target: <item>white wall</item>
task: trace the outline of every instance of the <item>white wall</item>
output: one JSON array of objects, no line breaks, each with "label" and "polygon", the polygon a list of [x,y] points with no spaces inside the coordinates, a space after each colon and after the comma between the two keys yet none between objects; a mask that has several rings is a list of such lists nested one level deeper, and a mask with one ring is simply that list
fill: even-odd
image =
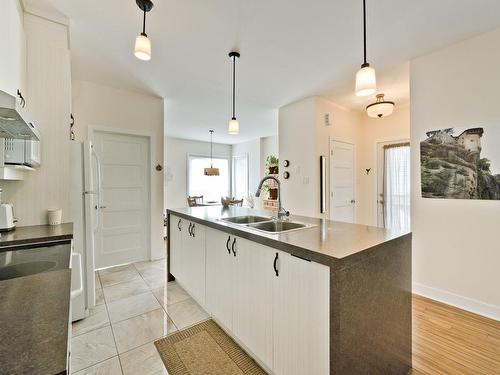
[{"label": "white wall", "polygon": [[[187,206],[187,160],[188,154],[193,154],[210,156],[210,142],[204,142],[165,137],[165,200],[167,208],[179,208]],[[231,145],[220,144],[214,143],[213,154],[215,156],[231,157],[232,151]]]},{"label": "white wall", "polygon": [[14,203],[15,216],[19,219],[18,226],[47,224],[46,209],[51,208],[61,208],[63,212],[62,221],[70,222],[70,162],[69,119],[71,103],[71,82],[67,27],[30,14],[25,14],[25,29],[27,41],[27,92],[25,96],[27,101],[27,111],[30,119],[36,122],[41,134],[41,166],[37,171],[26,173],[25,181],[1,181],[0,185],[4,190],[2,201]]},{"label": "white wall", "polygon": [[500,47],[500,29],[460,43],[432,54],[411,61],[411,141],[414,146],[412,150],[412,189],[413,273],[415,292],[500,320],[500,243],[498,234],[500,219],[500,201],[422,199],[420,188],[420,157],[418,145],[427,130],[464,126],[500,126],[500,110],[498,88],[500,84]]},{"label": "white wall", "polygon": [[[315,204],[317,195],[316,188],[313,177],[311,174],[315,167],[315,151],[316,143],[315,134],[316,130],[314,121],[316,108],[316,99],[312,97],[288,105],[279,109],[279,148],[281,160],[290,160],[291,164],[289,169],[291,177],[287,180],[282,179],[282,200],[284,207],[293,214],[299,214],[312,216],[316,216]],[[307,179],[313,183],[303,183]],[[283,173],[283,167],[279,172]]]},{"label": "white wall", "polygon": [[[345,109],[321,97],[311,97],[280,108],[279,115],[279,152],[280,160],[289,160],[291,164],[288,170],[291,177],[287,180],[283,180],[283,204],[292,213],[316,217],[328,217],[330,213],[320,214],[320,179],[319,156],[329,156],[329,139],[355,144],[356,153],[359,152],[360,135],[362,124],[362,119],[359,113]],[[333,126],[324,126],[324,113],[329,113],[332,120]],[[358,170],[358,160],[356,156],[356,170]],[[281,166],[280,173],[285,170]],[[329,182],[326,186],[329,192]],[[358,188],[356,189],[356,201],[357,197]],[[356,211],[362,209],[357,206]],[[329,171],[327,177],[329,181]],[[329,196],[327,204],[329,206]]]},{"label": "white wall", "polygon": [[163,171],[156,171],[154,167],[158,164],[163,165],[164,102],[162,98],[155,97],[117,89],[86,81],[74,80],[73,85],[73,111],[75,118],[75,132],[77,140],[92,139],[93,130],[102,130],[151,136],[151,149],[152,153],[151,162],[152,175],[151,186],[151,255],[152,259],[164,258],[163,224],[164,208],[163,199]]}]

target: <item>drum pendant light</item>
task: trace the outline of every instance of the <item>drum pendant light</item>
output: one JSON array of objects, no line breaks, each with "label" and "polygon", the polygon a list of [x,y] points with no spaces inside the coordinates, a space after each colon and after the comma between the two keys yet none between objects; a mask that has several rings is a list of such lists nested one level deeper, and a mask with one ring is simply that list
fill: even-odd
[{"label": "drum pendant light", "polygon": [[376,74],[374,69],[370,65],[367,61],[366,54],[367,56],[366,49],[366,0],[363,0],[363,27],[364,49],[364,61],[356,75],[356,79],[355,92],[357,96],[368,96],[374,94],[376,91]]},{"label": "drum pendant light", "polygon": [[211,164],[209,168],[204,168],[204,175],[209,176],[219,176],[220,172],[219,173],[219,168],[213,168],[213,136],[214,130],[209,130],[210,134],[210,152]]},{"label": "drum pendant light", "polygon": [[237,135],[239,132],[239,123],[236,118],[235,109],[235,100],[236,92],[235,94],[236,86],[236,59],[240,57],[240,53],[233,51],[229,53],[229,56],[232,60],[233,64],[232,83],[232,117],[228,124],[228,133],[231,135]]},{"label": "drum pendant light", "polygon": [[137,58],[141,60],[148,61],[151,59],[151,41],[145,32],[146,28],[146,13],[150,11],[153,7],[153,4],[151,0],[136,0],[136,3],[143,12],[143,28],[141,34],[136,37],[134,53]]},{"label": "drum pendant light", "polygon": [[377,98],[376,102],[369,105],[366,108],[368,116],[374,118],[379,118],[386,117],[392,114],[395,104],[391,101],[384,101],[384,94],[379,94],[375,96]]}]

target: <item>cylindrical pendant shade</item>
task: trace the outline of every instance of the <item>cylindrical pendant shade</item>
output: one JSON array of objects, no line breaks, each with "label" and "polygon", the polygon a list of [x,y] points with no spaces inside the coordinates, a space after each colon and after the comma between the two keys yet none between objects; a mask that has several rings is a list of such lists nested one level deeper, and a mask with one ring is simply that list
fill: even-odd
[{"label": "cylindrical pendant shade", "polygon": [[376,91],[376,76],[375,69],[369,66],[364,66],[357,72],[356,77],[356,86],[355,90],[357,96],[368,96],[374,94]]},{"label": "cylindrical pendant shade", "polygon": [[139,35],[138,35],[135,42],[135,46],[134,53],[137,58],[142,60],[149,61],[151,58],[151,40],[145,34],[141,34]]},{"label": "cylindrical pendant shade", "polygon": [[208,168],[204,168],[204,175],[209,176],[218,176],[220,175],[219,168],[215,168],[212,167]]},{"label": "cylindrical pendant shade", "polygon": [[239,134],[239,122],[234,118],[230,120],[228,126],[228,133],[231,135],[235,135]]}]

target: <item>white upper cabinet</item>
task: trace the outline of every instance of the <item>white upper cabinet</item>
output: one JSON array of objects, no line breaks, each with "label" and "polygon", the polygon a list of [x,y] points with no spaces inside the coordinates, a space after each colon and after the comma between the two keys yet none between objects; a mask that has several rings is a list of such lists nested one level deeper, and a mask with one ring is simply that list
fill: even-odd
[{"label": "white upper cabinet", "polygon": [[0,90],[5,92],[15,97],[18,97],[18,89],[26,100],[26,39],[24,29],[24,14],[19,0],[0,0],[0,44],[2,47],[0,50]]}]

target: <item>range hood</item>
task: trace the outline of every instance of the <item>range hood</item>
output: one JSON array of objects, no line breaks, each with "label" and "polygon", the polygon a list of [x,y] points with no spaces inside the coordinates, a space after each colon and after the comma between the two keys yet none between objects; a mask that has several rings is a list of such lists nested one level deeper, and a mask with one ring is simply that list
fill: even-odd
[{"label": "range hood", "polygon": [[19,104],[17,104],[16,98],[0,90],[0,138],[26,139],[27,140],[40,140],[40,134],[38,129],[34,123],[26,120],[24,116],[24,112]]}]

